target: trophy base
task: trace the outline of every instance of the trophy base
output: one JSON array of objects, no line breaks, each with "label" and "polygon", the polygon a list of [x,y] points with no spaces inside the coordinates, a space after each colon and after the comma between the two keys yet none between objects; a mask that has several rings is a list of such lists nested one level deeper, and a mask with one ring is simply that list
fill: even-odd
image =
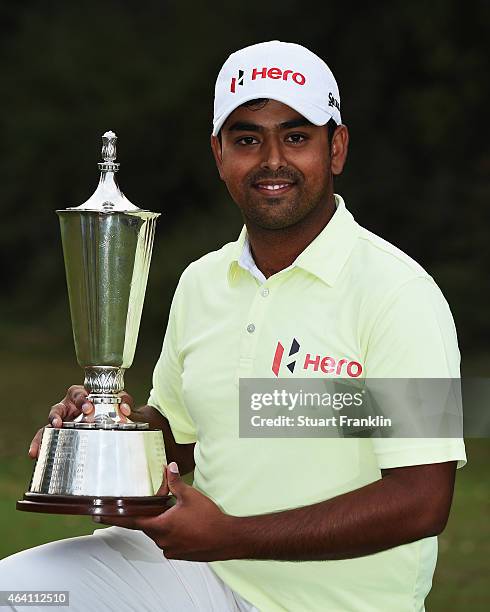
[{"label": "trophy base", "polygon": [[16,508],[21,511],[60,514],[99,516],[154,516],[162,513],[170,507],[172,496],[124,497],[57,495],[34,493],[29,492],[24,494],[24,499],[17,501]]}]

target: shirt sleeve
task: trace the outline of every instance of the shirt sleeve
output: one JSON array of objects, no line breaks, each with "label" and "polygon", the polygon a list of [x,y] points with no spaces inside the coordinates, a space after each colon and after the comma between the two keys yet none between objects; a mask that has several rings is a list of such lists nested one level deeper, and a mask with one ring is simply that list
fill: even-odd
[{"label": "shirt sleeve", "polygon": [[[385,299],[379,310],[371,332],[365,358],[367,378],[460,378],[460,357],[455,326],[449,306],[442,293],[431,277],[420,276],[406,282]],[[372,438],[373,447],[380,469],[452,461],[456,460],[458,469],[467,463],[463,438],[422,438]]]},{"label": "shirt sleeve", "polygon": [[183,366],[179,346],[180,329],[183,323],[183,317],[182,304],[186,302],[182,295],[182,278],[175,292],[170,311],[168,323],[165,335],[161,354],[156,364],[153,374],[153,386],[147,403],[157,409],[168,420],[176,442],[182,444],[192,443],[197,441],[195,425],[185,406],[182,390],[182,376]]}]

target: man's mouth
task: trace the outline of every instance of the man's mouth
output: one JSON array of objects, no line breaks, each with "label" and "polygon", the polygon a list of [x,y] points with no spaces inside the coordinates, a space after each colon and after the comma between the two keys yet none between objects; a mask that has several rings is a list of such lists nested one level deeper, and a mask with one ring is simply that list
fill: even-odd
[{"label": "man's mouth", "polygon": [[289,191],[293,188],[295,184],[294,182],[280,179],[275,180],[267,180],[259,181],[252,186],[262,194],[276,197],[285,193]]}]

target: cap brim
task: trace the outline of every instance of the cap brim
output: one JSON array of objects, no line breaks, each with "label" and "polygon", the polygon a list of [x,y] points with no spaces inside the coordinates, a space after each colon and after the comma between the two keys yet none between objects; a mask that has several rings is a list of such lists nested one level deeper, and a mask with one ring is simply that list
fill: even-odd
[{"label": "cap brim", "polygon": [[231,113],[243,104],[251,100],[265,98],[272,99],[287,105],[305,117],[309,121],[315,125],[320,126],[325,125],[334,116],[319,107],[304,102],[303,100],[297,100],[290,96],[282,96],[272,92],[263,91],[261,92],[255,92],[251,95],[241,97],[235,101],[221,114],[214,124],[212,134],[216,136]]}]

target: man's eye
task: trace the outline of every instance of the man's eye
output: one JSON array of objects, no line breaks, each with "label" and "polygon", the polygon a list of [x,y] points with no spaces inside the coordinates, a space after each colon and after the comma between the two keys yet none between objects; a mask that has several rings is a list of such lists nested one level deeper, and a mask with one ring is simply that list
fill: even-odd
[{"label": "man's eye", "polygon": [[286,140],[291,143],[295,144],[299,144],[305,141],[306,139],[305,135],[301,134],[291,134],[287,136]]},{"label": "man's eye", "polygon": [[237,140],[236,144],[241,145],[251,145],[256,144],[258,143],[257,139],[251,136],[247,136],[241,138]]}]

